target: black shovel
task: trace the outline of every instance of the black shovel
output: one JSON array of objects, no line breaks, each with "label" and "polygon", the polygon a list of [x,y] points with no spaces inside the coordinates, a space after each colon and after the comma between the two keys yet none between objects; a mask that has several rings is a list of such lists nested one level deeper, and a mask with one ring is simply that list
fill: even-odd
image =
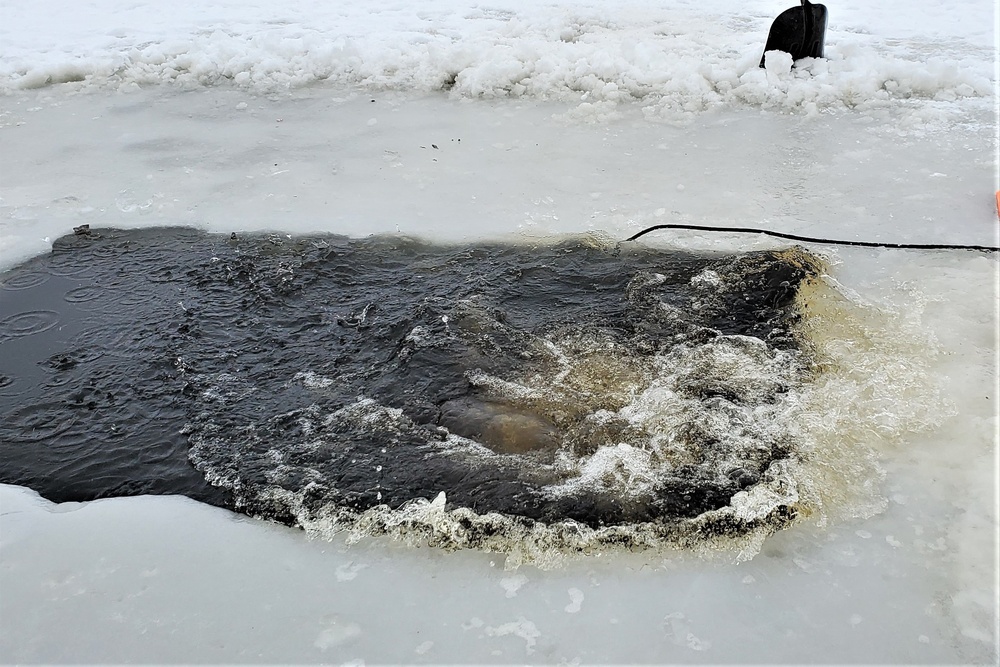
[{"label": "black shovel", "polygon": [[[813,4],[806,0],[801,0],[801,6],[787,9],[777,17],[771,27],[764,51],[777,50],[792,54],[793,61],[808,57],[823,58],[825,33],[827,18],[827,8],[821,4]],[[759,66],[765,67],[765,58],[763,54]]]}]

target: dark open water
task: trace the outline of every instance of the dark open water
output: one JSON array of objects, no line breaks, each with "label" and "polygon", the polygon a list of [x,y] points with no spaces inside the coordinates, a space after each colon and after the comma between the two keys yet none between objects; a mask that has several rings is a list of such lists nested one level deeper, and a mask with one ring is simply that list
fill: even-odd
[{"label": "dark open water", "polygon": [[[743,434],[740,447],[728,444],[728,431],[749,430],[748,412],[779,400],[805,373],[795,332],[797,288],[814,270],[811,258],[798,251],[702,255],[580,238],[535,245],[491,243],[442,246],[399,237],[367,238],[225,237],[180,228],[136,231],[97,230],[56,240],[53,250],[4,274],[0,294],[0,482],[29,486],[55,502],[141,494],[177,494],[294,524],[306,513],[332,512],[351,517],[382,504],[391,509],[446,491],[448,506],[501,514],[523,524],[572,520],[593,528],[635,522],[670,524],[727,506],[734,494],[759,482],[773,463],[795,456],[795,443],[767,432]],[[661,385],[685,403],[690,419],[670,428],[669,447],[638,413],[636,398]],[[596,473],[592,469],[612,451],[633,457]],[[772,518],[786,520],[795,508],[777,505]],[[622,472],[634,458],[645,467]]]}]

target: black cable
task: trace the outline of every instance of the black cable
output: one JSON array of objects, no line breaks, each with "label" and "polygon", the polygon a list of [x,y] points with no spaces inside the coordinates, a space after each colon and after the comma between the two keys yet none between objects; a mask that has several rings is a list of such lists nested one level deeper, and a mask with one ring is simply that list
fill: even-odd
[{"label": "black cable", "polygon": [[702,231],[761,234],[769,236],[785,239],[810,243],[877,248],[932,250],[969,250],[985,252],[1000,252],[1000,247],[972,245],[926,244],[913,244],[878,242],[849,241],[809,237],[753,228],[738,228],[707,226],[684,224],[660,224],[645,229],[625,240],[633,241],[651,232],[662,229],[678,229]]}]

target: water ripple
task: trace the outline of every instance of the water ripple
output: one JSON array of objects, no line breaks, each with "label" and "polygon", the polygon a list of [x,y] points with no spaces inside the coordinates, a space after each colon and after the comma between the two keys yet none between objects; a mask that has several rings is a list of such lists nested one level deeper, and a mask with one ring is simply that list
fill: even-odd
[{"label": "water ripple", "polygon": [[46,331],[59,324],[59,315],[56,311],[44,310],[36,310],[19,313],[0,321],[0,339],[20,337],[32,335]]},{"label": "water ripple", "polygon": [[46,282],[50,278],[50,274],[39,272],[27,272],[14,275],[4,280],[0,285],[4,290],[19,290],[33,288]]},{"label": "water ripple", "polygon": [[101,298],[105,293],[105,289],[98,285],[87,285],[69,290],[64,297],[67,302],[74,303],[80,303],[95,300]]}]

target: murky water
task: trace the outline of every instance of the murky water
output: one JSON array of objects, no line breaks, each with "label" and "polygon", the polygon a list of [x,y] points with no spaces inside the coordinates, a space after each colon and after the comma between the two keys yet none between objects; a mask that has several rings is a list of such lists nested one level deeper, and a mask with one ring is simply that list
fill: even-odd
[{"label": "murky water", "polygon": [[706,540],[773,530],[811,509],[800,488],[802,463],[812,456],[792,418],[819,371],[804,321],[803,286],[821,283],[821,261],[799,250],[717,255],[661,251],[587,236],[535,244],[434,245],[403,237],[229,237],[177,229],[137,231],[95,230],[59,239],[51,254],[34,259],[4,275],[0,325],[2,482],[28,486],[57,501],[146,493],[176,493],[314,530],[349,528],[448,545],[506,550],[523,539],[576,549]]}]

